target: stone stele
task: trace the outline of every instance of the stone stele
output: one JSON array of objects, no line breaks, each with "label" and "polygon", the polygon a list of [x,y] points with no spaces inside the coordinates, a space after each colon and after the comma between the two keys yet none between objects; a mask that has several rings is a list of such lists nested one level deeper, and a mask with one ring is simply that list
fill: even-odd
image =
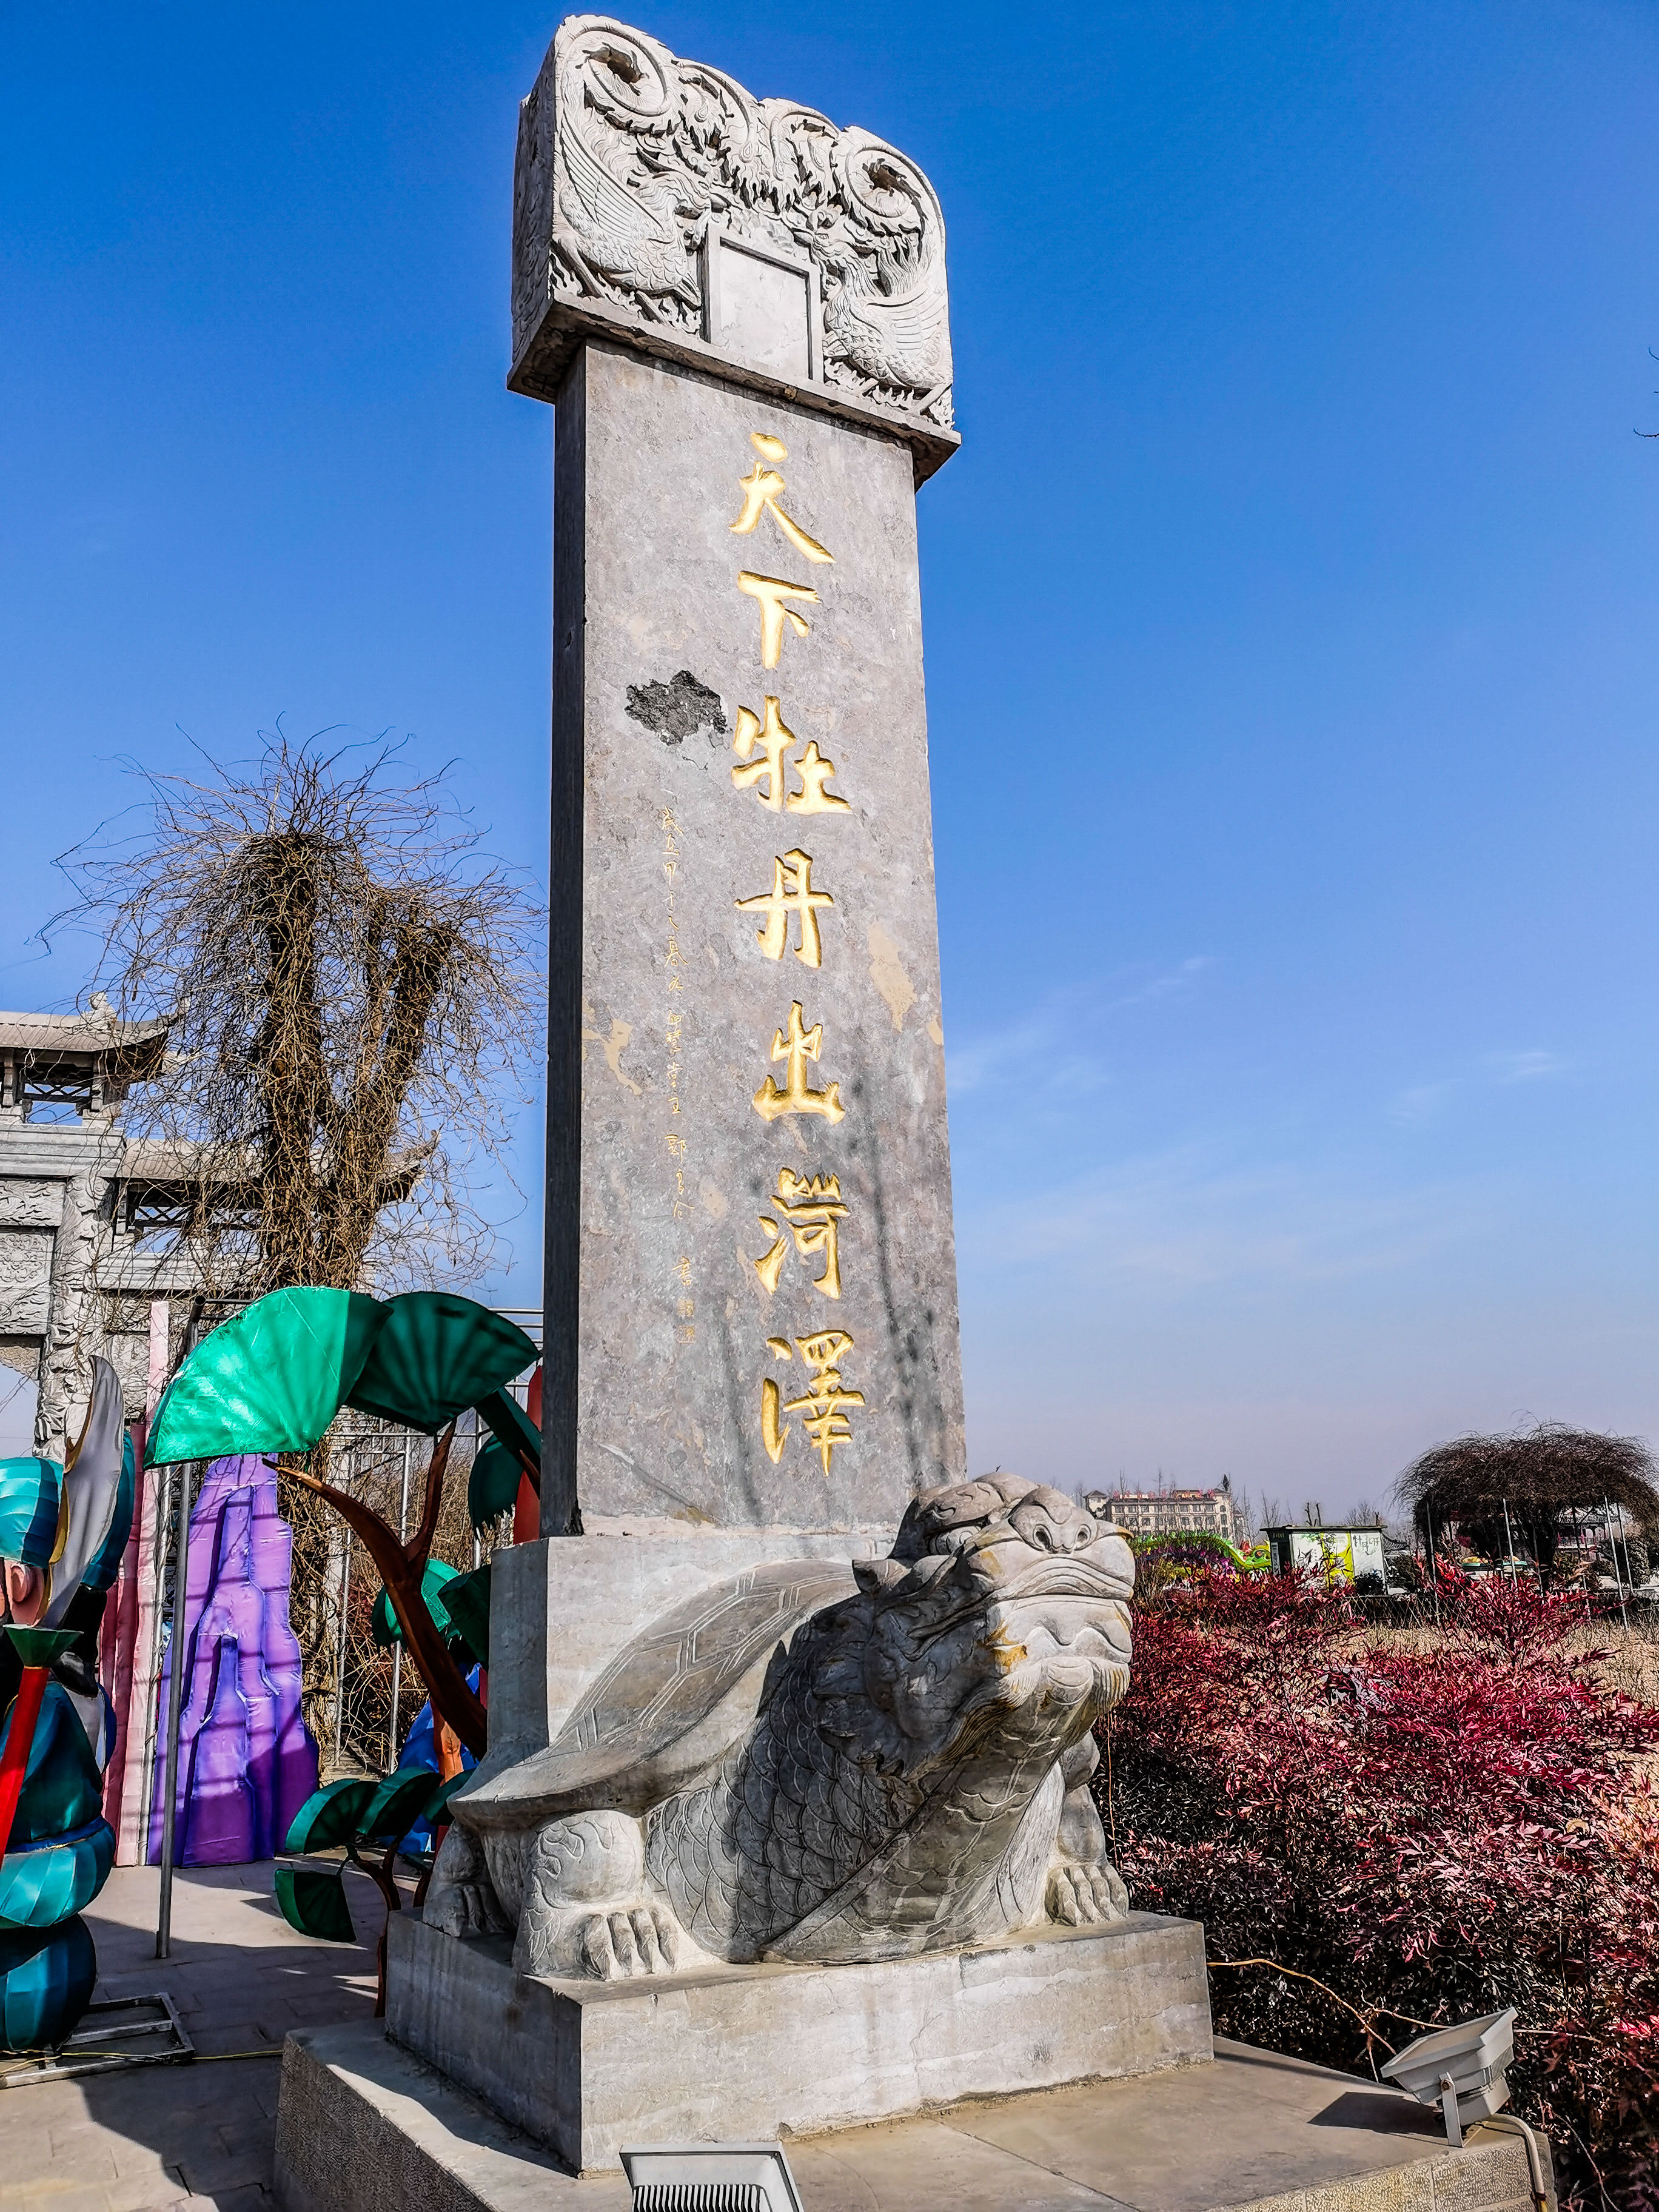
[{"label": "stone stele", "polygon": [[965,1474],[915,510],[915,487],[956,449],[942,217],[927,178],[896,149],[789,102],[768,101],[607,18],[568,18],[521,112],[514,207],[513,388],[555,403],[555,577],[542,1539],[497,1560],[492,1630],[491,1768],[546,1747],[629,1636],[691,1594],[769,1562],[878,1557],[912,1498]]},{"label": "stone stele", "polygon": [[952,446],[942,221],[926,179],[893,149],[786,103],[765,102],[615,22],[580,16],[563,24],[520,122],[514,258],[515,384],[556,402],[555,667],[543,1534],[632,1527],[890,1534],[908,1497],[963,1473],[960,1375],[915,514],[917,471]]}]

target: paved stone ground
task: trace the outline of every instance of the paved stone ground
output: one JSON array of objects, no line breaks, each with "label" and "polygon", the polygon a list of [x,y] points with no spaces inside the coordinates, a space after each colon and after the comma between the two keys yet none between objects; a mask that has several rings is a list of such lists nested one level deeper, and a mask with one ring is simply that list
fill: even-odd
[{"label": "paved stone ground", "polygon": [[[100,1972],[95,1999],[167,1991],[198,2051],[213,2063],[139,2069],[69,2082],[37,2084],[0,2092],[0,2208],[14,2212],[269,2212],[281,2041],[290,2028],[370,2020],[374,1999],[374,1957],[384,1911],[373,1885],[353,1871],[346,1875],[354,1921],[368,1948],[318,1943],[295,1934],[280,1917],[271,1893],[270,1864],[182,1870],[175,1880],[171,1958],[154,1958],[159,1876],[155,1868],[117,1869],[86,1917],[96,1941]],[[213,2058],[213,2054],[270,2051],[254,2058]]]}]

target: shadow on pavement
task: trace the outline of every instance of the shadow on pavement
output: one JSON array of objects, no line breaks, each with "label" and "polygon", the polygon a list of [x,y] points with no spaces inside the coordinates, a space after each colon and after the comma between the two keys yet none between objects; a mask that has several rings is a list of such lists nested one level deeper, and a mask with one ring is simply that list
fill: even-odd
[{"label": "shadow on pavement", "polygon": [[270,1862],[245,1866],[181,1869],[175,1875],[171,1956],[154,1956],[160,1873],[154,1868],[118,1868],[85,1917],[97,1944],[100,1975],[94,1999],[167,1992],[204,2063],[149,2067],[6,2092],[3,2195],[25,2203],[34,2189],[44,2202],[106,2208],[106,2212],[169,2212],[178,2205],[246,2212],[269,2206],[280,2058],[224,2055],[277,2048],[290,2028],[372,2018],[375,1982],[374,1953],[385,1913],[374,1885],[351,1871],[345,1877],[354,1924],[363,1941],[352,1946],[325,1944],[296,1935],[282,1918],[272,1896]]}]

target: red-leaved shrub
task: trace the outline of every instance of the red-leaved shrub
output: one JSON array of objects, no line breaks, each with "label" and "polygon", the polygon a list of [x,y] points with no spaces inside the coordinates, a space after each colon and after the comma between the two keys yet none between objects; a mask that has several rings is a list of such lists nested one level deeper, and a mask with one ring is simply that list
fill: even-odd
[{"label": "red-leaved shrub", "polygon": [[[1442,1627],[1409,1634],[1364,1629],[1347,1601],[1312,1577],[1254,1576],[1195,1565],[1154,1571],[1137,1607],[1135,1675],[1127,1700],[1102,1728],[1101,1802],[1134,1903],[1205,1923],[1218,2031],[1325,2063],[1364,2071],[1427,2025],[1516,2008],[1516,2108],[1547,2130],[1556,2151],[1563,2206],[1659,2212],[1659,1811],[1647,1765],[1659,1739],[1659,1713],[1597,1684],[1595,1656],[1567,1649],[1583,1608],[1522,1582],[1443,1583]],[[1274,1966],[1225,1967],[1265,1956]]]}]

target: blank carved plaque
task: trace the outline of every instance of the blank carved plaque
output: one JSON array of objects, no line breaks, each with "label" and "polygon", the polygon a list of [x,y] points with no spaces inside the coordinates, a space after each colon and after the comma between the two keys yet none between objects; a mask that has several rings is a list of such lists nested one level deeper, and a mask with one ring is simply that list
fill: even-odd
[{"label": "blank carved plaque", "polygon": [[873,135],[786,100],[757,100],[724,72],[675,56],[647,34],[603,15],[567,18],[520,112],[514,194],[512,389],[551,401],[580,337],[605,335],[663,357],[738,370],[749,382],[764,379],[833,412],[894,426],[914,453],[919,482],[956,447],[944,226],[937,195],[916,163]]},{"label": "blank carved plaque", "polygon": [[703,255],[704,327],[710,343],[734,360],[766,371],[788,385],[804,385],[817,374],[820,355],[818,289],[815,268],[805,258],[769,251],[710,226]]}]

